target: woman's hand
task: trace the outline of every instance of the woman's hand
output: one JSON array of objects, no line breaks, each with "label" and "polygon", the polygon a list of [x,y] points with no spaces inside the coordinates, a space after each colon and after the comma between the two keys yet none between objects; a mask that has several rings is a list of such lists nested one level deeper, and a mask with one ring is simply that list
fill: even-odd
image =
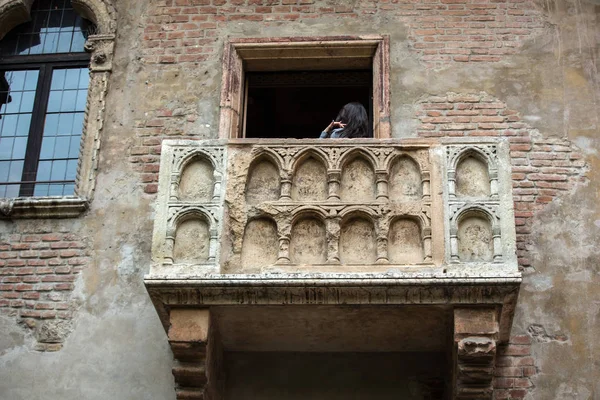
[{"label": "woman's hand", "polygon": [[325,128],[324,132],[329,133],[332,129],[343,128],[347,125],[339,121],[336,121],[332,120],[332,122]]}]

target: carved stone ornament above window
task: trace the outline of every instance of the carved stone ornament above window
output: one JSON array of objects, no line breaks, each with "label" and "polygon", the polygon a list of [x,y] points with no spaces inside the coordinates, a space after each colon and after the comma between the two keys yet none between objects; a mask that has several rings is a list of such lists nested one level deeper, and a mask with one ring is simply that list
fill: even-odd
[{"label": "carved stone ornament above window", "polygon": [[[92,22],[95,26],[93,31],[87,38],[84,48],[90,54],[89,71],[89,81],[83,121],[80,149],[77,164],[73,195],[53,196],[40,195],[35,192],[24,197],[7,196],[0,200],[0,218],[68,218],[75,217],[85,211],[93,196],[95,184],[98,155],[104,120],[105,102],[112,65],[116,27],[116,11],[109,1],[102,0],[71,0],[72,8],[82,17]],[[19,25],[29,21],[34,0],[0,0],[0,40]],[[5,59],[4,65],[21,62],[20,68],[24,67],[22,62],[16,58],[21,56],[15,55]],[[35,177],[23,181],[35,181]]]}]

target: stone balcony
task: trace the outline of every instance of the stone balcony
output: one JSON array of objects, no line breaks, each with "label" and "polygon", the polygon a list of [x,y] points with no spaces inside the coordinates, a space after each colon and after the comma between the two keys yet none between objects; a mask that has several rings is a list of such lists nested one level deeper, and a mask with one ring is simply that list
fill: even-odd
[{"label": "stone balcony", "polygon": [[[517,263],[508,142],[493,139],[477,140],[432,140],[246,140],[164,141],[153,240],[153,263],[145,282],[166,330],[174,326],[171,310],[225,306],[314,305],[390,305],[447,307],[454,316],[457,366],[464,352],[468,365],[474,353],[485,356],[475,364],[487,365],[490,352],[495,353],[495,342],[508,340],[521,278]],[[473,391],[486,398],[492,384],[489,369],[484,382],[456,384],[455,397]],[[484,320],[485,333],[477,331]]]}]

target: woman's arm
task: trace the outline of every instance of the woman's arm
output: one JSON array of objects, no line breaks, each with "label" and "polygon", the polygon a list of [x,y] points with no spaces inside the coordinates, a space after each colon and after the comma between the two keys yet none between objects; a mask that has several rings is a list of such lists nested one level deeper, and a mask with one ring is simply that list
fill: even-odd
[{"label": "woman's arm", "polygon": [[329,138],[332,129],[337,128],[343,128],[347,125],[340,122],[332,120],[332,122],[321,132],[320,139]]}]

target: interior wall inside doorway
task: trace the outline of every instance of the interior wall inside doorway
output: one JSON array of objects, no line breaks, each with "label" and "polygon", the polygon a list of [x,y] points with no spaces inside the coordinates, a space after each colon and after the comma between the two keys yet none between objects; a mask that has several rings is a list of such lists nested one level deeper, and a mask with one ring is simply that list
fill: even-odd
[{"label": "interior wall inside doorway", "polygon": [[267,352],[228,352],[225,356],[227,383],[226,400],[282,400],[310,399],[315,400],[373,400],[440,400],[445,399],[450,374],[447,370],[448,363],[443,353],[418,352],[354,353]]}]

